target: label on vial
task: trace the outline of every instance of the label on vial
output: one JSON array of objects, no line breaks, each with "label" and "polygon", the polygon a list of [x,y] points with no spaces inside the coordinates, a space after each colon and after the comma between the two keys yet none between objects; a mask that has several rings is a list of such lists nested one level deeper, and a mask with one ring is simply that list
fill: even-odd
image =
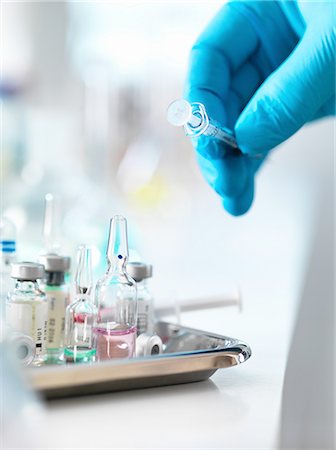
[{"label": "label on vial", "polygon": [[6,322],[13,330],[21,332],[31,337],[35,343],[36,353],[37,356],[41,356],[45,354],[47,330],[47,314],[48,306],[46,302],[36,303],[8,303],[6,309]]},{"label": "label on vial", "polygon": [[66,309],[68,302],[68,295],[66,291],[62,290],[57,290],[53,289],[49,291],[47,287],[46,292],[48,303],[48,320],[47,343],[47,349],[54,349],[63,347],[64,342],[65,322],[65,315]]},{"label": "label on vial", "polygon": [[139,300],[138,303],[137,325],[137,333],[139,334],[148,332],[150,307],[149,302]]}]

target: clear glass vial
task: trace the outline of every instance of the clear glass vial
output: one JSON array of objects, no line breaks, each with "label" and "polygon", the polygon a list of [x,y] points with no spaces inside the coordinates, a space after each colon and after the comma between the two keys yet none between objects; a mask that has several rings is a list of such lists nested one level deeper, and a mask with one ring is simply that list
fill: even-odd
[{"label": "clear glass vial", "polygon": [[94,361],[96,352],[95,345],[95,336],[93,331],[94,321],[96,310],[91,298],[92,284],[92,253],[91,248],[82,245],[79,249],[78,264],[75,279],[76,298],[74,302],[66,308],[66,347],[64,353],[66,362],[73,363],[89,363]]},{"label": "clear glass vial", "polygon": [[129,262],[127,265],[127,273],[137,282],[137,334],[138,336],[143,333],[152,333],[154,328],[153,305],[153,297],[148,288],[147,283],[148,278],[152,277],[153,270],[152,265],[141,263],[143,262]]},{"label": "clear glass vial", "polygon": [[69,287],[65,280],[65,274],[69,271],[70,265],[70,258],[65,256],[61,256],[53,254],[39,256],[39,263],[43,264],[45,268],[45,276],[42,288],[46,294],[48,302],[48,317],[47,340],[47,363],[61,363],[63,357],[65,330],[65,315],[66,309],[69,303]]},{"label": "clear glass vial", "polygon": [[95,294],[95,302],[98,312],[95,326],[97,357],[98,361],[116,358],[129,358],[135,355],[136,326],[137,314],[137,290],[135,281],[126,273],[126,266],[128,258],[127,223],[123,216],[115,216],[111,219],[107,255],[108,268],[104,277],[97,282]]},{"label": "clear glass vial", "polygon": [[43,265],[29,262],[12,263],[11,275],[16,281],[14,290],[9,294],[6,305],[6,323],[12,331],[20,332],[31,337],[35,345],[35,356],[32,365],[40,365],[44,362],[46,353],[47,326],[48,318],[48,304],[46,295],[40,289],[36,280],[44,278],[44,269]]}]

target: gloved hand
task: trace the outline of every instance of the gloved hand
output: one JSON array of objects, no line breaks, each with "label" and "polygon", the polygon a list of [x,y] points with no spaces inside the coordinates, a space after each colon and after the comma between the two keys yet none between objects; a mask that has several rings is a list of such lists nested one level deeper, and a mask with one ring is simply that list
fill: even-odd
[{"label": "gloved hand", "polygon": [[[211,118],[235,131],[238,144],[244,155],[239,156],[223,155],[223,147],[215,140],[202,136],[193,140],[201,170],[210,184],[223,199],[224,208],[233,215],[243,215],[251,206],[254,194],[254,176],[270,150],[288,138],[307,122],[335,113],[336,15],[336,3],[332,0],[319,2],[273,1],[233,1],[224,6],[198,39],[192,50],[185,96],[191,102],[200,102],[204,104]],[[263,158],[254,158],[261,153]]]}]

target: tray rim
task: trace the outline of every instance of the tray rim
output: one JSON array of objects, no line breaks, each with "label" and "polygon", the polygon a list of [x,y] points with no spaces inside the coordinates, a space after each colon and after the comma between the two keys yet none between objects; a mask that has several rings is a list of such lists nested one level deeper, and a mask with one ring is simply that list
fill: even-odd
[{"label": "tray rim", "polygon": [[34,389],[41,392],[55,392],[65,389],[94,386],[100,383],[110,383],[131,380],[129,381],[148,379],[155,377],[161,377],[205,372],[209,372],[210,377],[218,368],[228,368],[243,363],[251,357],[252,353],[250,346],[244,342],[237,339],[168,322],[160,321],[163,325],[174,327],[180,330],[224,340],[230,340],[235,345],[228,347],[219,347],[212,349],[204,349],[192,351],[171,353],[125,360],[121,359],[101,362],[90,365],[80,364],[53,366],[45,366],[37,368],[26,368],[29,382]]}]

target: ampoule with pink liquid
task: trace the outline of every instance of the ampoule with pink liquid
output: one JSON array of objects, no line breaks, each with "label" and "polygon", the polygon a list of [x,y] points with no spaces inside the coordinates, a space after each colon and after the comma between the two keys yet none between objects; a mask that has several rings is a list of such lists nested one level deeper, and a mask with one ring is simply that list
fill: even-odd
[{"label": "ampoule with pink liquid", "polygon": [[137,316],[137,290],[135,281],[126,273],[126,267],[128,256],[127,223],[125,217],[117,215],[111,219],[107,254],[108,267],[106,274],[97,282],[95,294],[95,302],[98,313],[96,319],[94,330],[96,337],[96,356],[98,361],[106,360],[116,358],[130,358],[135,356],[136,326]]}]

